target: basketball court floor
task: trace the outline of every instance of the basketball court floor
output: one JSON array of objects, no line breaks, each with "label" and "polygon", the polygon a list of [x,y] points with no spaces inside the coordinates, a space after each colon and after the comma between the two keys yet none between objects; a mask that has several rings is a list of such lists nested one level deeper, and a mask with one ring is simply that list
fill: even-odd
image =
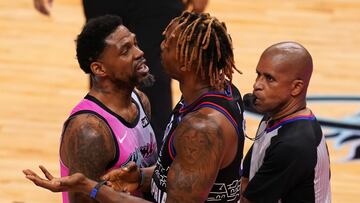
[{"label": "basketball court floor", "polygon": [[[40,164],[46,165],[53,174],[59,174],[58,149],[62,124],[73,106],[86,94],[88,81],[86,77],[77,65],[74,40],[84,22],[80,0],[55,0],[51,18],[42,16],[33,9],[32,0],[0,0],[0,7],[0,203],[39,203],[60,202],[61,196],[36,187],[23,177],[22,169],[30,168],[40,172],[36,167]],[[239,69],[243,71],[242,75],[235,74],[233,82],[243,94],[251,92],[255,75],[255,68],[261,52],[272,44],[282,41],[297,41],[304,45],[312,54],[314,62],[314,71],[309,91],[309,101],[308,105],[325,125],[323,129],[326,134],[331,158],[331,181],[333,202],[355,203],[360,202],[360,100],[360,1],[352,0],[276,0],[272,1],[262,0],[210,0],[207,11],[226,23],[233,40],[236,64]],[[247,134],[253,137],[259,119],[251,114],[247,114]],[[179,99],[180,95],[176,82],[173,82],[174,100]],[[245,150],[250,146],[251,142],[247,140]]]}]

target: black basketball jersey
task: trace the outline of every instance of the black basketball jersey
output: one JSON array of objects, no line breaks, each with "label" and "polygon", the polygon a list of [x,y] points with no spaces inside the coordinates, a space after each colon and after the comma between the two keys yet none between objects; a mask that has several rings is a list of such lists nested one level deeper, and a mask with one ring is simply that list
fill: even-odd
[{"label": "black basketball jersey", "polygon": [[244,137],[244,132],[243,105],[240,93],[235,86],[231,86],[229,85],[225,92],[207,92],[191,104],[186,105],[182,99],[181,99],[172,112],[170,121],[167,126],[163,142],[156,165],[151,182],[151,192],[156,202],[165,202],[167,195],[166,190],[167,186],[167,174],[172,162],[176,156],[176,152],[173,143],[175,134],[174,132],[180,122],[188,113],[196,111],[202,108],[212,108],[222,113],[232,124],[237,131],[238,139],[238,147],[236,156],[229,166],[220,170],[206,202],[238,202],[240,195],[240,166],[243,155]]}]

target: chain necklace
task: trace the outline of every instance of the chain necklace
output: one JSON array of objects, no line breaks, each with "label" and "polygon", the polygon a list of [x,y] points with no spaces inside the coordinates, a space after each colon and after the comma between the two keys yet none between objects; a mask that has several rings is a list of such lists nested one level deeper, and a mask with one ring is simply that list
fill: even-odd
[{"label": "chain necklace", "polygon": [[[303,107],[292,112],[281,117],[274,120],[273,121],[271,117],[268,121],[264,121],[266,122],[266,126],[270,126],[271,126],[275,123],[277,122],[275,121],[279,121],[289,116],[305,109],[306,109],[306,105],[305,107]],[[261,127],[259,127],[256,133],[256,136],[253,138],[246,135],[246,134],[245,132],[245,137],[250,140],[253,141],[255,141],[259,139],[264,135],[266,131],[266,127],[265,128],[260,134],[258,134],[259,128]]]}]

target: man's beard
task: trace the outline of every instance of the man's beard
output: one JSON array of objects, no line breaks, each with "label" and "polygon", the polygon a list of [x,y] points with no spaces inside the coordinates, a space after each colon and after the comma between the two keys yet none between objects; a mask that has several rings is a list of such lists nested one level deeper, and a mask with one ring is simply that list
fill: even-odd
[{"label": "man's beard", "polygon": [[155,81],[155,77],[151,74],[150,73],[148,74],[138,82],[137,88],[142,89],[144,88],[153,86],[153,85]]},{"label": "man's beard", "polygon": [[148,74],[145,76],[141,77],[135,76],[131,77],[128,81],[116,80],[112,80],[114,84],[116,84],[117,87],[121,89],[125,87],[133,88],[134,87],[141,89],[143,88],[150,87],[154,84],[155,80],[154,76],[152,74]]}]

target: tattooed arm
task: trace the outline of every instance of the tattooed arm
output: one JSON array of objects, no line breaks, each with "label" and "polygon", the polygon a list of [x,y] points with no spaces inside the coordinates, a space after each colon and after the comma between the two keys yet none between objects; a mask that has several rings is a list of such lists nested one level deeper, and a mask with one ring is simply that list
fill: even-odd
[{"label": "tattooed arm", "polygon": [[[89,178],[98,181],[100,176],[104,174],[106,170],[106,166],[115,158],[115,147],[113,139],[108,126],[100,119],[94,115],[90,114],[81,114],[72,119],[69,123],[64,133],[61,144],[60,155],[63,162],[69,169],[70,175],[78,172],[82,173]],[[75,192],[70,192],[69,195],[70,202],[95,202],[87,195]]]},{"label": "tattooed arm", "polygon": [[222,158],[224,153],[224,139],[222,129],[218,122],[208,115],[200,112],[194,112],[187,115],[180,123],[175,132],[175,137],[174,144],[176,152],[176,156],[169,170],[167,180],[167,202],[205,202],[221,167]]}]

